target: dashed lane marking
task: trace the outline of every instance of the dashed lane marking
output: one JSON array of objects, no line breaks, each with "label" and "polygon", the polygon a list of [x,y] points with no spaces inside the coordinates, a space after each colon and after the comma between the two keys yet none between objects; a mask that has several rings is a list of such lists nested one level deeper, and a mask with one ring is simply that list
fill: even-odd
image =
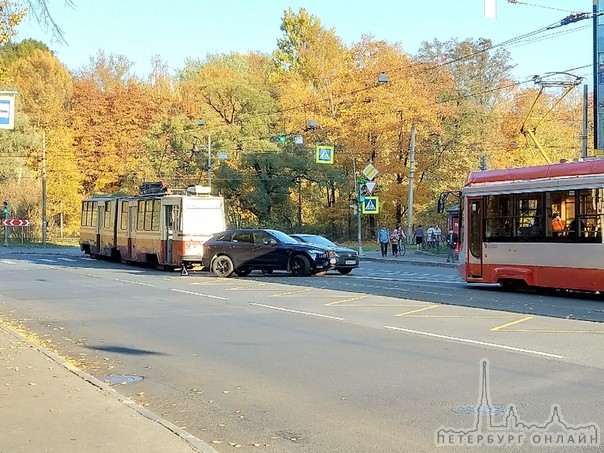
[{"label": "dashed lane marking", "polygon": [[530,354],[539,356],[559,359],[563,359],[565,356],[540,351],[514,347],[510,346],[464,338],[438,334],[428,332],[389,326],[384,326],[386,329],[398,331],[435,338],[464,343],[495,348],[512,352]]},{"label": "dashed lane marking", "polygon": [[114,281],[133,284],[143,286],[154,287],[154,285],[152,284],[140,282],[129,280],[115,278]]},{"label": "dashed lane marking", "polygon": [[280,311],[316,317],[335,320],[344,320],[344,318],[331,316],[318,313],[301,311],[297,310],[283,308],[264,304],[256,303],[250,303],[250,305]]},{"label": "dashed lane marking", "polygon": [[191,295],[209,298],[221,300],[228,300],[230,299],[224,297],[212,295],[190,291],[182,290],[173,288],[169,289],[172,291],[181,293]]}]

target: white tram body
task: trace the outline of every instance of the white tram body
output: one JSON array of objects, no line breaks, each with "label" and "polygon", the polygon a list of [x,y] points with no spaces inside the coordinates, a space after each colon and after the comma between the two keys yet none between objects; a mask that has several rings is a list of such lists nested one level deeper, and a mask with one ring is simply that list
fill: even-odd
[{"label": "white tram body", "polygon": [[203,243],[215,233],[226,230],[224,198],[205,194],[195,186],[183,194],[152,193],[133,196],[93,197],[83,201],[80,234],[80,246],[83,251],[93,257],[104,257],[125,262],[146,263],[161,268],[172,268],[202,263]]}]

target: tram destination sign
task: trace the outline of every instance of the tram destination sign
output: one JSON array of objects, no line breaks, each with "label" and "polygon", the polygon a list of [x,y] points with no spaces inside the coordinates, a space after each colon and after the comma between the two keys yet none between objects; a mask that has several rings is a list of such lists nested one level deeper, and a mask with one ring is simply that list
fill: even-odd
[{"label": "tram destination sign", "polygon": [[2,220],[2,226],[27,226],[31,225],[29,220],[11,219],[4,219],[6,220]]}]

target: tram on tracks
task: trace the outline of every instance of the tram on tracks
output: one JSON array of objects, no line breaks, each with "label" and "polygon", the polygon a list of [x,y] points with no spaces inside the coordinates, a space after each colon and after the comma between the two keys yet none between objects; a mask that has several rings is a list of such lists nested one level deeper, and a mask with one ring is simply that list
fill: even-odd
[{"label": "tram on tracks", "polygon": [[80,249],[93,258],[104,258],[122,262],[147,264],[160,269],[174,269],[178,267],[185,269],[194,265],[201,265],[203,250],[203,243],[215,233],[226,230],[225,210],[223,198],[209,195],[209,188],[201,186],[191,186],[185,190],[172,192],[159,183],[148,183],[141,185],[141,194],[132,196],[95,196],[82,201],[80,236]]},{"label": "tram on tracks", "polygon": [[461,220],[459,273],[468,283],[498,283],[505,287],[529,286],[543,288],[597,292],[604,292],[604,245],[602,231],[604,220],[604,159],[587,160],[531,167],[472,172],[460,194],[460,216]]}]

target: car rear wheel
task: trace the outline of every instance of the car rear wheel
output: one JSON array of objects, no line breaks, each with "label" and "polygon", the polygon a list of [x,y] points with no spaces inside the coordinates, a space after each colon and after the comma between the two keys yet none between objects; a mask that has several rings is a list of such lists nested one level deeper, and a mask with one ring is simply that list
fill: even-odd
[{"label": "car rear wheel", "polygon": [[350,268],[346,269],[337,269],[339,273],[343,274],[344,275],[348,274],[353,270]]},{"label": "car rear wheel", "polygon": [[239,277],[244,277],[250,274],[251,273],[251,269],[239,269],[234,271],[236,275],[241,276]]},{"label": "car rear wheel", "polygon": [[229,256],[224,255],[216,257],[214,261],[212,266],[212,270],[215,275],[219,277],[229,277],[233,274],[234,270],[234,266],[232,261]]},{"label": "car rear wheel", "polygon": [[291,272],[295,276],[310,276],[310,264],[309,260],[306,256],[302,255],[296,255],[291,258],[290,267]]}]

